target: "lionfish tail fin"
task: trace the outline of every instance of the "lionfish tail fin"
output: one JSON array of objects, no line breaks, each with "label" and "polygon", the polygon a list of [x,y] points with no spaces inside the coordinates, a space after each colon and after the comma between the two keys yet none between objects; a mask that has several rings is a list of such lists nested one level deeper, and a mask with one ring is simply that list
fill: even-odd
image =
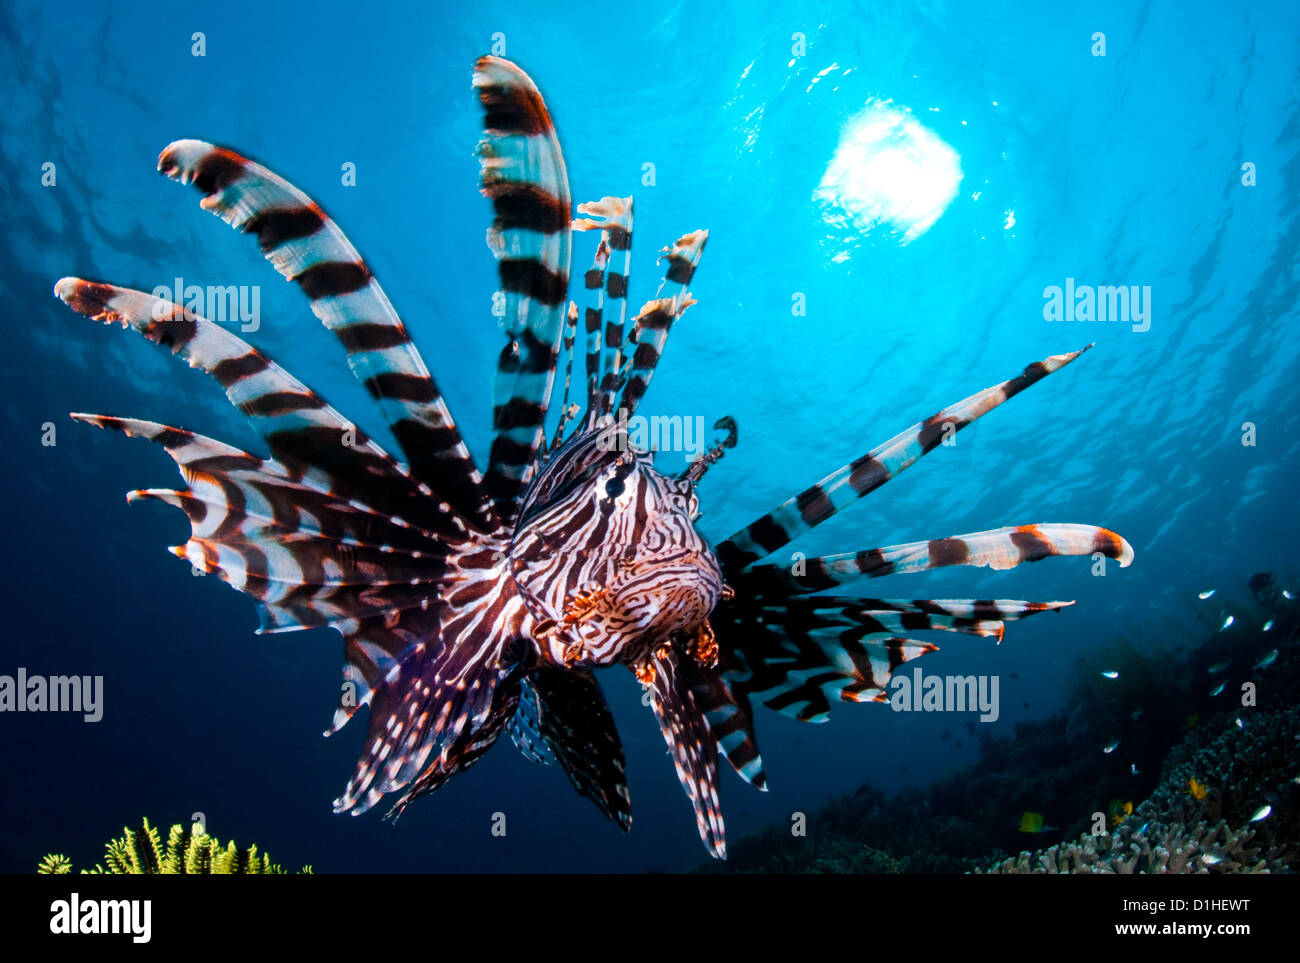
[{"label": "lionfish tail fin", "polygon": [[1025,389],[1072,362],[1090,348],[1091,344],[1078,351],[1054,356],[1027,366],[1021,374],[970,396],[916,424],[834,472],[719,543],[714,551],[729,575],[774,552],[890,480],[953,435]]}]

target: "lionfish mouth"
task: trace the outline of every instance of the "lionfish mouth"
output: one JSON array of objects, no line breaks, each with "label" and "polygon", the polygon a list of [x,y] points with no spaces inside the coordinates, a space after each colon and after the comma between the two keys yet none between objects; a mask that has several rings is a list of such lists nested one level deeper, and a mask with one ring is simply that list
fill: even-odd
[{"label": "lionfish mouth", "polygon": [[711,553],[707,551],[679,550],[679,551],[638,555],[610,584],[610,593],[623,616],[637,626],[639,635],[648,647],[667,640],[676,635],[692,635],[705,622],[721,598],[723,585],[721,571]]},{"label": "lionfish mouth", "polygon": [[[767,787],[753,725],[753,701],[801,721],[825,722],[832,702],[882,701],[892,670],[936,648],[911,636],[942,631],[1000,640],[1005,623],[1073,603],[959,599],[884,599],[832,593],[857,580],[955,565],[1004,569],[1056,555],[1093,555],[1095,565],[1131,563],[1133,549],[1115,533],[1088,524],[1042,523],[816,557],[780,557],[790,542],[887,483],[954,434],[1083,354],[1054,355],[919,422],[828,475],[709,549],[692,528],[699,504],[691,487],[737,438],[734,420],[720,420],[728,435],[675,480],[621,463],[609,472],[590,471],[600,427],[627,423],[649,387],[671,328],[695,301],[689,290],[708,235],[694,230],[663,250],[660,288],[626,326],[632,235],[632,198],[606,197],[573,208],[565,165],[547,107],[532,80],[511,62],[485,56],[476,63],[473,81],[484,115],[480,188],[493,204],[488,243],[499,264],[503,345],[493,390],[493,436],[485,472],[480,472],[440,391],[387,295],[347,237],[314,201],[274,172],[230,150],[192,139],[169,144],[158,160],[164,175],[199,189],[202,207],[256,240],[274,268],[301,288],[317,318],[334,334],[402,449],[399,459],[288,372],[226,328],[179,304],[111,285],[65,277],[54,290],[75,312],[130,328],[212,376],[265,440],[267,459],[189,431],[141,419],[76,414],[75,419],[159,443],[179,465],[185,487],[134,491],[129,498],[160,500],[187,513],[193,534],[172,552],[255,598],[265,632],[334,626],[344,639],[344,683],[330,734],[369,705],[366,746],[335,809],[360,814],[391,792],[401,793],[391,815],[472,765],[506,732],[528,759],[558,763],[577,790],[626,831],[632,822],[621,743],[591,664],[627,661],[645,687],[705,845],[716,858],[726,854],[718,791],[719,754],[752,786]],[[585,313],[567,296],[574,230],[599,233],[592,267],[583,275]],[[544,430],[561,353],[568,353],[559,425],[549,451]],[[585,410],[569,401],[573,358],[586,354]],[[531,495],[547,507],[520,520]],[[577,433],[562,447],[563,432],[576,416]]]}]

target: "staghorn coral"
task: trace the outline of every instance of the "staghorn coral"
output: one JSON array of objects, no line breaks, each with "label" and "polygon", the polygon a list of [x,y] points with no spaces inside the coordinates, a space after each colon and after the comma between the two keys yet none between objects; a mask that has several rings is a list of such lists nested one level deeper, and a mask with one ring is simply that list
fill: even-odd
[{"label": "staghorn coral", "polygon": [[[256,845],[240,850],[233,841],[224,846],[216,839],[208,835],[197,822],[189,831],[177,823],[171,827],[166,845],[162,844],[158,831],[144,818],[139,830],[124,828],[123,836],[110,840],[105,846],[105,862],[81,873],[125,875],[147,874],[230,875],[282,874],[284,870],[265,854],[259,854]],[[38,866],[38,874],[64,874],[72,872],[72,862],[65,856],[50,853]],[[311,866],[305,866],[300,872],[311,873]]]}]

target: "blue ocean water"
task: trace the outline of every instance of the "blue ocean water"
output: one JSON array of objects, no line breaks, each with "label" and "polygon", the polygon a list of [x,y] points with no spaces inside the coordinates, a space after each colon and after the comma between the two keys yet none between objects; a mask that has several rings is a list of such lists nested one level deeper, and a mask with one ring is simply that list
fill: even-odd
[{"label": "blue ocean water", "polygon": [[[927,672],[999,674],[1003,704],[994,734],[1057,711],[1076,661],[1120,635],[1152,654],[1183,644],[1203,588],[1242,591],[1252,571],[1296,579],[1300,413],[1297,361],[1300,15],[1292,3],[986,4],[904,3],[756,4],[725,2],[591,8],[485,3],[454,12],[424,4],[228,4],[202,12],[91,3],[7,3],[0,19],[7,115],[0,132],[1,289],[7,305],[3,672],[103,675],[104,717],[0,714],[0,870],[26,872],[50,849],[93,863],[105,838],[144,815],[167,825],[204,812],[211,832],[268,847],[278,861],[330,871],[628,871],[684,869],[705,857],[658,730],[627,672],[601,673],[627,756],[635,825],[625,837],[573,793],[560,771],[531,765],[506,744],[392,826],[331,814],[365,735],[356,725],[322,740],[339,688],[340,641],[332,629],[255,637],[252,603],[163,551],[186,538],[184,518],[161,505],[126,506],[122,492],[175,484],[174,466],[159,450],[67,420],[68,411],[109,412],[179,424],[258,452],[260,441],[214,385],[138,337],[75,317],[49,294],[64,274],[146,288],[169,283],[260,284],[262,327],[248,338],[381,438],[384,431],[329,335],[254,249],[153,170],[159,149],[180,136],[213,140],[262,160],[310,192],[345,228],[405,318],[482,464],[489,440],[491,374],[501,338],[490,309],[496,268],[483,239],[489,207],[476,190],[479,109],[469,89],[471,64],[497,42],[538,81],[556,120],[576,201],[629,192],[637,197],[632,306],[654,294],[656,249],[697,226],[712,231],[690,310],[674,330],[645,411],[738,420],[741,442],[702,482],[703,532],[716,540],[915,421],[1042,358],[1097,342],[1086,357],[1020,396],[798,545],[811,555],[1045,521],[1097,523],[1122,533],[1136,549],[1135,564],[1095,578],[1089,558],[1056,559],[1006,572],[959,568],[871,583],[871,593],[901,597],[1078,599],[1073,609],[1010,626],[1004,643],[957,636],[921,663]],[[978,739],[942,739],[953,718],[844,704],[826,726],[803,725],[760,709],[758,724],[771,790],[759,795],[727,771],[721,791],[731,840],[869,782],[888,791],[925,783],[974,760]],[[813,195],[844,133],[870,102],[904,111],[958,154],[962,178],[953,201],[920,237],[830,223]],[[1045,287],[1078,284],[1150,286],[1151,326],[1044,320]],[[492,813],[508,814],[507,836],[491,835]],[[579,239],[573,270],[585,268],[592,246]],[[206,57],[192,56],[193,32],[205,33]]]}]

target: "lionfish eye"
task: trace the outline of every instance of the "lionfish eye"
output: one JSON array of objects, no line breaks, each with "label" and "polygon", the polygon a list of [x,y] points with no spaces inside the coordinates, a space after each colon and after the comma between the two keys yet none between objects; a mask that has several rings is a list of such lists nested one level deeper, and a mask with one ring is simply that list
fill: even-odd
[{"label": "lionfish eye", "polygon": [[606,483],[605,487],[605,491],[608,496],[612,498],[616,498],[624,492],[625,488],[625,482],[620,478],[615,478]]}]

